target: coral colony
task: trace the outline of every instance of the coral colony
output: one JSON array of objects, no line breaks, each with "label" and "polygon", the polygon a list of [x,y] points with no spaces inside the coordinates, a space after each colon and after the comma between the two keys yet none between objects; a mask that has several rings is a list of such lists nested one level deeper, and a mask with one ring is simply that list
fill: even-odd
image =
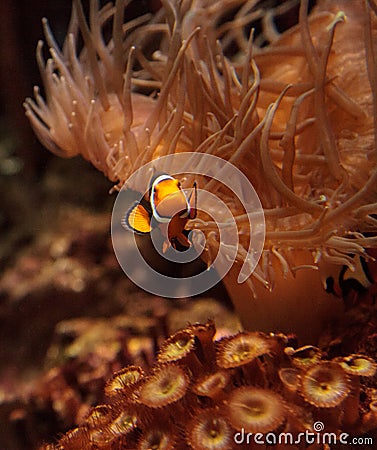
[{"label": "coral colony", "polygon": [[[177,332],[165,341],[158,354],[156,363],[147,375],[138,366],[129,366],[114,374],[105,386],[106,402],[94,407],[80,426],[64,435],[56,445],[46,445],[44,449],[166,449],[227,450],[239,448],[260,448],[247,445],[246,436],[253,443],[252,436],[261,432],[268,440],[265,444],[278,444],[279,432],[282,444],[300,443],[300,432],[303,446],[294,448],[305,448],[304,432],[312,432],[312,424],[322,422],[326,425],[327,438],[334,444],[342,428],[360,436],[377,427],[377,402],[369,397],[373,390],[366,388],[367,380],[376,374],[376,363],[365,355],[353,355],[326,360],[320,349],[310,346],[294,349],[289,346],[289,339],[284,335],[265,334],[260,332],[243,332],[214,342],[215,328],[212,322],[202,325],[194,325]],[[316,436],[314,442],[320,444],[321,440]],[[362,391],[364,400],[360,400]]]},{"label": "coral colony", "polygon": [[[194,325],[170,337],[161,348],[154,366],[147,375],[137,366],[122,369],[105,385],[106,402],[94,408],[81,425],[47,448],[229,449],[236,445],[234,433],[306,432],[317,422],[325,423],[325,432],[363,434],[377,429],[375,366],[370,355],[330,356],[311,344],[294,350],[287,336],[295,332],[302,340],[315,345],[326,320],[343,316],[343,302],[350,279],[368,294],[373,283],[373,252],[377,246],[377,57],[375,43],[377,5],[374,0],[321,0],[308,14],[308,0],[279,2],[276,8],[263,1],[231,0],[163,0],[161,9],[153,15],[147,14],[125,23],[125,1],[117,0],[100,8],[96,1],[91,1],[88,21],[80,1],[74,0],[68,34],[61,50],[45,19],[43,24],[50,57],[44,61],[42,41],[38,44],[37,57],[44,85],[45,99],[35,87],[34,98],[25,100],[26,113],[37,136],[46,147],[59,156],[70,157],[80,154],[113,181],[117,191],[137,168],[162,156],[187,152],[207,153],[223,158],[238,167],[250,180],[262,203],[266,225],[266,238],[261,260],[249,280],[238,286],[235,274],[247,257],[249,237],[244,208],[222,184],[199,176],[195,179],[200,187],[222,197],[236,221],[239,239],[235,266],[223,280],[246,329],[264,330],[260,332],[245,332],[213,342],[214,324]],[[188,222],[187,227],[201,230],[207,238],[202,258],[209,266],[221,245],[216,223],[199,208],[196,218]],[[280,34],[277,24],[294,6],[299,13],[298,24]],[[182,187],[192,187],[194,179],[187,176]]]}]

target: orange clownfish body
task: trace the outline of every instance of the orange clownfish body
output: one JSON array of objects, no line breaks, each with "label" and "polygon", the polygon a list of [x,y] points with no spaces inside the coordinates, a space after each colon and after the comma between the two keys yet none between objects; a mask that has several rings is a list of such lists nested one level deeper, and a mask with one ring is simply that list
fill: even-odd
[{"label": "orange clownfish body", "polygon": [[155,227],[159,227],[167,241],[164,245],[164,252],[170,245],[175,249],[181,251],[188,249],[191,245],[187,237],[187,231],[185,227],[188,220],[196,217],[196,183],[194,183],[195,194],[194,199],[194,206],[191,205],[191,199],[192,195],[188,198],[182,189],[179,181],[167,174],[163,174],[157,176],[152,180],[148,196],[142,198],[140,202],[135,202],[126,213],[122,223],[124,227],[138,234],[149,234]]}]

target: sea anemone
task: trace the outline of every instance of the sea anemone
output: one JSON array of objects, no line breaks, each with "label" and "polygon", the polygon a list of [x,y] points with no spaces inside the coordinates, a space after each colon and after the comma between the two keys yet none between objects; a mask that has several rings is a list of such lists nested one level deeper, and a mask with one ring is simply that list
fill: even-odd
[{"label": "sea anemone", "polygon": [[345,400],[344,409],[344,415],[343,422],[349,426],[353,426],[359,422],[360,418],[360,414],[358,409],[358,405],[361,391],[360,390],[360,377],[372,377],[375,375],[377,366],[373,359],[363,355],[354,354],[346,357],[339,357],[332,360],[340,364],[344,372],[349,375],[351,388],[347,399]]},{"label": "sea anemone", "polygon": [[195,345],[195,337],[194,333],[186,331],[180,331],[175,334],[165,341],[163,346],[160,350],[158,357],[159,362],[169,362],[178,361],[189,356],[194,349]]},{"label": "sea anemone", "polygon": [[151,449],[162,450],[173,450],[176,448],[175,445],[176,443],[174,437],[168,432],[161,430],[160,427],[156,429],[152,429],[141,438],[138,444],[137,450],[147,450]]},{"label": "sea anemone", "polygon": [[106,384],[105,388],[105,392],[108,397],[116,396],[120,392],[124,392],[127,387],[134,387],[137,383],[143,376],[143,370],[139,367],[133,366],[129,366],[114,374],[114,375]]},{"label": "sea anemone", "polygon": [[278,375],[283,387],[283,391],[285,398],[291,401],[299,401],[299,388],[301,380],[301,372],[296,368],[288,367],[284,367],[279,370]]},{"label": "sea anemone", "polygon": [[338,364],[334,362],[322,362],[307,370],[302,377],[301,389],[301,393],[306,402],[320,408],[330,408],[339,405],[348,395],[350,388],[350,384],[346,374]]},{"label": "sea anemone", "polygon": [[[115,441],[119,443],[119,441],[123,441],[127,438],[128,440],[132,436],[132,432],[137,428],[137,418],[134,412],[130,408],[125,407],[117,414],[116,410],[109,405],[105,415],[105,410],[101,410],[101,420],[93,422],[90,420],[93,418],[93,410],[86,421],[86,426],[82,427],[86,432],[87,436],[87,441],[89,441],[91,445],[100,447],[108,445]],[[98,407],[93,409],[98,411]],[[105,418],[107,418],[107,424]],[[94,411],[96,415],[98,414]]]},{"label": "sea anemone", "polygon": [[159,408],[179,400],[184,396],[189,382],[188,378],[183,369],[175,365],[163,365],[148,378],[145,381],[138,393],[138,401],[143,404],[153,408]]},{"label": "sea anemone", "polygon": [[218,342],[217,361],[217,365],[222,368],[227,368],[238,367],[249,363],[258,357],[267,354],[271,351],[271,342],[264,333],[253,332],[242,332],[234,336],[225,337]]},{"label": "sea anemone", "polygon": [[285,353],[290,356],[294,366],[301,368],[306,368],[311,366],[317,363],[322,357],[322,353],[320,349],[310,345],[308,345],[297,349],[296,350],[292,348],[287,348]]},{"label": "sea anemone", "polygon": [[203,375],[203,376],[198,379],[194,386],[192,386],[192,389],[197,395],[207,397],[214,399],[217,399],[225,395],[225,389],[229,383],[230,379],[230,373],[224,370],[220,370],[213,373]]},{"label": "sea anemone", "polygon": [[285,405],[282,398],[277,394],[272,391],[266,389],[251,387],[243,387],[233,391],[230,396],[228,402],[228,413],[229,419],[234,428],[238,430],[244,428],[246,432],[257,433],[255,432],[267,433],[276,430],[283,422],[286,416]]},{"label": "sea anemone", "polygon": [[203,411],[191,421],[187,427],[187,440],[193,450],[229,450],[233,448],[234,442],[233,437],[235,432],[218,409],[207,409]]},{"label": "sea anemone", "polygon": [[[367,258],[366,249],[376,247],[376,171],[377,73],[375,44],[372,37],[377,25],[375,1],[319,0],[308,19],[308,0],[301,0],[298,25],[280,35],[274,20],[289,9],[291,1],[266,10],[263,1],[232,0],[162,1],[163,8],[153,16],[144,15],[123,24],[125,1],[118,0],[99,9],[96,1],[91,2],[89,25],[86,20],[80,0],[74,0],[69,30],[61,50],[44,19],[44,30],[51,57],[44,62],[41,41],[38,45],[37,58],[45,89],[45,98],[35,87],[34,98],[25,101],[26,113],[38,137],[46,147],[59,156],[70,157],[80,154],[90,161],[120,188],[139,167],[162,156],[189,151],[219,156],[241,169],[253,185],[263,206],[266,226],[266,238],[260,262],[250,278],[240,286],[236,280],[241,264],[250,262],[248,216],[233,194],[214,180],[197,177],[200,188],[222,197],[236,221],[239,239],[236,251],[236,262],[224,281],[246,327],[267,330],[297,331],[304,339],[315,339],[323,322],[341,314],[341,302],[329,301],[321,287],[332,274],[345,266],[355,270],[355,256]],[[221,246],[218,228],[202,204],[196,218],[188,223],[189,228],[201,230],[207,237],[202,257],[209,265]],[[250,32],[252,25],[262,25],[261,35]],[[183,180],[183,187],[192,187],[192,175]],[[113,25],[110,39],[104,36],[109,23]]]},{"label": "sea anemone", "polygon": [[111,420],[111,407],[106,405],[101,405],[93,408],[90,412],[87,417],[87,424],[89,428],[94,428],[99,426],[100,425],[107,425]]},{"label": "sea anemone", "polygon": [[335,359],[342,367],[344,371],[350,375],[357,376],[361,376],[370,377],[375,375],[377,368],[375,361],[368,357],[364,355],[359,355],[355,354],[347,357],[340,357]]}]

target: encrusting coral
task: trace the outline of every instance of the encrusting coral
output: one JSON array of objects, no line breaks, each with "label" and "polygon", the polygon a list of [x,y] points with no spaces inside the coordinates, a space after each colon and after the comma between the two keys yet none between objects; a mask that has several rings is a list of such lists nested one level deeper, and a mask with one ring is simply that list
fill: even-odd
[{"label": "encrusting coral", "polygon": [[[93,408],[79,426],[65,435],[55,444],[45,444],[44,450],[103,449],[163,449],[228,450],[238,448],[254,448],[251,443],[240,442],[236,434],[243,430],[248,433],[262,433],[271,440],[261,445],[274,444],[274,448],[282,448],[291,442],[278,441],[279,433],[290,433],[296,445],[299,433],[314,432],[312,424],[321,420],[325,425],[323,432],[331,432],[338,438],[343,431],[350,437],[367,434],[376,438],[377,422],[375,377],[377,365],[370,357],[360,354],[334,358],[330,360],[316,348],[293,349],[289,337],[282,335],[244,332],[214,340],[215,325],[211,321],[202,325],[196,324],[175,333],[162,344],[155,365],[146,373],[139,367],[129,366],[114,374],[105,386],[106,400]],[[374,380],[371,386],[367,379]]]},{"label": "encrusting coral", "polygon": [[[123,24],[125,6],[123,0],[99,8],[96,1],[91,1],[89,25],[79,0],[75,0],[68,35],[61,50],[44,20],[44,29],[51,57],[45,62],[42,55],[42,41],[38,45],[37,56],[45,89],[46,101],[36,87],[34,97],[25,102],[27,116],[42,143],[53,152],[66,158],[80,154],[90,161],[120,188],[132,173],[145,163],[165,155],[190,151],[220,156],[243,170],[256,190],[264,208],[267,235],[261,261],[246,286],[237,286],[234,274],[248,258],[249,236],[246,215],[231,193],[213,180],[196,177],[200,187],[220,195],[229,207],[237,223],[239,238],[236,264],[224,281],[247,327],[280,328],[286,331],[295,324],[308,322],[298,306],[304,294],[313,322],[341,314],[341,307],[334,301],[321,307],[321,300],[328,300],[320,285],[345,265],[354,271],[358,257],[369,258],[366,249],[376,247],[376,124],[377,98],[375,88],[377,78],[376,53],[373,37],[376,26],[376,5],[374,1],[319,1],[308,19],[308,0],[300,1],[299,25],[280,35],[274,20],[287,13],[295,2],[285,2],[267,10],[263,1],[229,0],[162,1],[163,8],[153,16],[145,15]],[[188,224],[189,228],[198,228],[206,234],[206,249],[201,256],[209,265],[219,249],[218,227],[208,215],[199,211],[197,218]],[[257,301],[253,302],[254,321],[247,312],[255,296],[264,298],[263,309]],[[276,318],[286,316],[285,309],[293,314],[288,327],[284,327],[287,317],[276,324]],[[255,24],[264,30],[254,37],[250,29]],[[113,26],[110,39],[103,37],[110,22]],[[192,186],[192,177],[188,176],[182,181],[184,187]],[[280,313],[270,314],[281,305]],[[313,324],[313,335],[319,335]],[[298,286],[311,286],[304,291]]]}]

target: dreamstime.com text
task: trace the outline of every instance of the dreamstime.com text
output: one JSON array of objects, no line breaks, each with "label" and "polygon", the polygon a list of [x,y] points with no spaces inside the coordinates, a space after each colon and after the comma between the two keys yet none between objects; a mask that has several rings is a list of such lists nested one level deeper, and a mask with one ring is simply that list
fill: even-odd
[{"label": "dreamstime.com text", "polygon": [[244,444],[271,445],[283,444],[288,445],[309,444],[333,445],[337,444],[356,445],[373,445],[373,438],[364,436],[362,437],[352,437],[347,433],[342,433],[338,434],[331,432],[324,432],[324,426],[322,422],[315,422],[313,426],[313,431],[305,430],[307,431],[295,434],[289,432],[275,433],[269,433],[265,434],[261,433],[249,433],[242,429],[234,435],[234,442],[238,445]]}]

